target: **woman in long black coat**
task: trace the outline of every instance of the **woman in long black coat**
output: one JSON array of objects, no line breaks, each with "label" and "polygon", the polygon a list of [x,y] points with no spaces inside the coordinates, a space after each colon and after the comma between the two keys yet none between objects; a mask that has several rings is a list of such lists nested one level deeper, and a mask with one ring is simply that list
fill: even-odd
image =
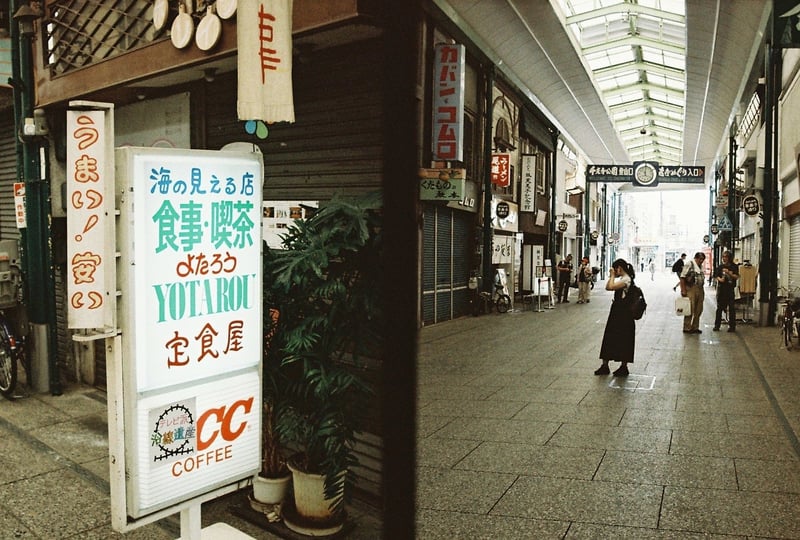
[{"label": "woman in long black coat", "polygon": [[614,296],[604,333],[600,353],[602,364],[594,373],[598,375],[610,374],[609,361],[617,361],[621,363],[620,367],[613,372],[613,376],[625,377],[629,374],[627,364],[634,362],[635,334],[635,322],[626,302],[625,297],[629,286],[633,281],[635,274],[633,267],[623,259],[616,259],[612,265],[612,269],[604,289],[614,291]]}]

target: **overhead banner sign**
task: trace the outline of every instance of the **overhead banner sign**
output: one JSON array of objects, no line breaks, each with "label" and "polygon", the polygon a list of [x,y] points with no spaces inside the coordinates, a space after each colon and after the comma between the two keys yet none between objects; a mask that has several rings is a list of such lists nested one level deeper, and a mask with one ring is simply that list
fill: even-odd
[{"label": "overhead banner sign", "polygon": [[630,183],[637,186],[646,187],[653,187],[659,184],[705,184],[705,166],[677,166],[661,165],[656,162],[635,162],[631,165],[591,165],[587,166],[586,178],[587,182],[616,183]]},{"label": "overhead banner sign", "polygon": [[465,45],[440,43],[435,46],[435,50],[433,78],[433,88],[432,151],[434,159],[446,161],[463,161],[463,147],[465,75]]},{"label": "overhead banner sign", "polygon": [[268,123],[277,122],[295,122],[292,79],[292,24],[293,0],[239,0],[236,25],[237,39],[238,82],[237,113],[239,120],[261,120]]}]

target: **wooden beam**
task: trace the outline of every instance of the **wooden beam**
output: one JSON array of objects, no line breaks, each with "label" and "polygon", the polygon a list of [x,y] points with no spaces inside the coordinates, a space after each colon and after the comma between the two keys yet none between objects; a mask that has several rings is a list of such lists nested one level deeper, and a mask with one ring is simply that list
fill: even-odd
[{"label": "wooden beam", "polygon": [[[41,107],[65,103],[70,100],[82,98],[91,99],[92,95],[105,90],[126,85],[149,78],[234,56],[237,52],[236,17],[222,21],[222,33],[220,41],[211,53],[202,51],[193,46],[182,50],[175,48],[168,37],[131,51],[52,78],[43,61],[44,56],[38,43],[34,46],[36,89],[36,106]],[[341,24],[365,16],[375,16],[374,3],[355,0],[293,0],[293,34],[297,35],[329,26]]]}]

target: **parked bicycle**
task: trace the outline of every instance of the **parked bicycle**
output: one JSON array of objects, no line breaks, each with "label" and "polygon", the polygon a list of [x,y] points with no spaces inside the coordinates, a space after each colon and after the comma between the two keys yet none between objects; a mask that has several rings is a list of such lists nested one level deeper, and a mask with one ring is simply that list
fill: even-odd
[{"label": "parked bicycle", "polygon": [[505,289],[503,285],[498,283],[494,283],[494,292],[492,293],[482,290],[481,283],[483,279],[479,276],[472,276],[470,280],[469,288],[473,290],[472,305],[472,312],[473,316],[485,313],[490,313],[494,307],[498,313],[504,313],[508,312],[511,306],[511,299],[509,295],[505,293]]},{"label": "parked bicycle", "polygon": [[25,370],[26,376],[28,372],[27,358],[25,352],[25,341],[24,336],[18,339],[13,332],[11,323],[6,317],[4,312],[0,311],[0,394],[9,399],[13,399],[18,379],[18,370],[20,365]]},{"label": "parked bicycle", "polygon": [[788,289],[784,287],[779,288],[780,293],[779,298],[781,302],[780,318],[781,342],[783,346],[790,350],[793,348],[793,339],[797,339],[800,346],[800,298],[796,297],[800,288],[794,287]]}]

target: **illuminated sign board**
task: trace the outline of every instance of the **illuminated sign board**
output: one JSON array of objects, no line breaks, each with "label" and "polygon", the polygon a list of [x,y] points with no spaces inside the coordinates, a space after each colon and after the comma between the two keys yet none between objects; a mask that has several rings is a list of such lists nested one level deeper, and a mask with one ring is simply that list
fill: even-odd
[{"label": "illuminated sign board", "polygon": [[120,206],[120,269],[123,351],[126,484],[128,515],[136,518],[256,474],[260,461],[260,439],[262,327],[262,242],[261,233],[263,164],[259,153],[127,147],[116,150],[117,191],[122,195]]}]

